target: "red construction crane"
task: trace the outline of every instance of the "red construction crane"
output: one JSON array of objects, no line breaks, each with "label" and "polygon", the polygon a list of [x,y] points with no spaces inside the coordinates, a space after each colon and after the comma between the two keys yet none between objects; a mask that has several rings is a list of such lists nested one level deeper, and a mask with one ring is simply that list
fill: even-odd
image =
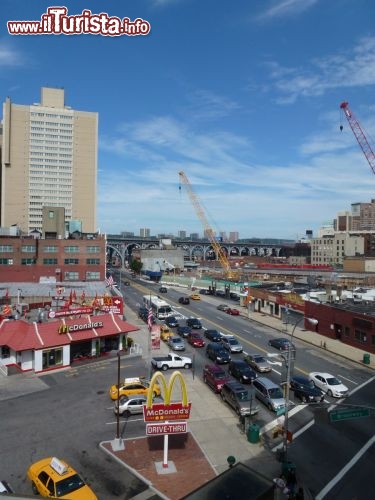
[{"label": "red construction crane", "polygon": [[[343,111],[354,134],[368,162],[374,174],[375,174],[375,155],[371,146],[367,138],[358,121],[349,107],[349,102],[342,102],[340,107]],[[344,126],[340,125],[340,130],[342,130]]]}]

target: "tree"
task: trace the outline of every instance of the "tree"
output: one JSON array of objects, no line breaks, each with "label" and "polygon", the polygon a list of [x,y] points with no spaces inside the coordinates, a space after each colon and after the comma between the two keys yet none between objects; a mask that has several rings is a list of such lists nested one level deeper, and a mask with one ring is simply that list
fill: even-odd
[{"label": "tree", "polygon": [[131,270],[135,272],[136,274],[140,274],[141,270],[143,266],[143,264],[141,261],[137,260],[132,260],[131,264],[130,265]]}]

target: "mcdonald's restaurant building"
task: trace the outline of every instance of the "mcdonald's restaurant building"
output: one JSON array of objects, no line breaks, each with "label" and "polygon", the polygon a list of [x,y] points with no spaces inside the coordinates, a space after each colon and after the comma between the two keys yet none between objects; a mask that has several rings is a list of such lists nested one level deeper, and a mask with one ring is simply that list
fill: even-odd
[{"label": "mcdonald's restaurant building", "polygon": [[31,322],[22,319],[18,320],[4,319],[0,324],[0,364],[6,367],[15,366],[22,372],[31,371],[38,373],[59,368],[69,367],[75,359],[97,357],[104,355],[112,350],[124,350],[127,345],[127,335],[140,329],[111,313],[94,316],[84,314],[74,319],[58,319],[49,321],[45,323]]}]

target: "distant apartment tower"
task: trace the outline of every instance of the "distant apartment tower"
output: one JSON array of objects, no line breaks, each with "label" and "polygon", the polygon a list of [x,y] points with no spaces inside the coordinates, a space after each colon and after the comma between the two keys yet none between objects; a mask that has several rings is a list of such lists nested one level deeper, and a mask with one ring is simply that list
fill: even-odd
[{"label": "distant apartment tower", "polygon": [[186,231],[182,230],[179,230],[178,233],[178,238],[182,239],[186,239],[187,235]]},{"label": "distant apartment tower", "polygon": [[352,220],[352,230],[360,230],[375,231],[375,199],[372,199],[370,203],[355,203],[351,204]]},{"label": "distant apartment tower", "polygon": [[234,243],[237,241],[238,241],[239,237],[239,232],[235,231],[233,231],[229,233],[229,242]]},{"label": "distant apartment tower", "polygon": [[191,233],[190,236],[190,238],[192,241],[199,240],[199,233]]},{"label": "distant apartment tower", "polygon": [[68,225],[70,220],[82,220],[82,231],[89,232],[96,232],[98,117],[96,112],[77,111],[65,105],[65,89],[41,87],[41,103],[29,105],[14,104],[8,96],[3,104],[1,159],[0,225],[5,227],[15,224],[24,232],[29,233],[35,229],[42,231],[42,217],[43,207],[62,207],[65,212],[65,224]]},{"label": "distant apartment tower", "polygon": [[146,238],[150,237],[150,229],[148,228],[140,228],[140,237],[142,237]]}]

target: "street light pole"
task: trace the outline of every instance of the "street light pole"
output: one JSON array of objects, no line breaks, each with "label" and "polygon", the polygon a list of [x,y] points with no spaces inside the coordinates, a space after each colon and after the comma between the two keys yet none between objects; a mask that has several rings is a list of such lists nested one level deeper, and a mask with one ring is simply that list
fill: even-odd
[{"label": "street light pole", "polygon": [[286,360],[285,360],[287,364],[286,383],[285,397],[286,403],[285,415],[284,424],[283,452],[283,460],[287,465],[288,459],[288,450],[289,418],[288,414],[289,408],[290,385],[291,377],[291,365],[293,348],[292,347],[293,337],[297,326],[304,320],[304,315],[295,322],[292,330],[291,335],[290,343]]}]

